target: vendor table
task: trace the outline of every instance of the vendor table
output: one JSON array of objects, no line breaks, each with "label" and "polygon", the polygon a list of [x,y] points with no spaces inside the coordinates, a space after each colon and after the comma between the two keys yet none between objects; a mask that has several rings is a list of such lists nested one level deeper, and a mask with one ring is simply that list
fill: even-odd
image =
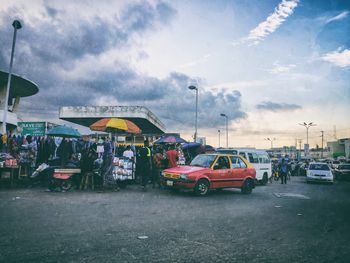
[{"label": "vendor table", "polygon": [[18,177],[19,166],[11,166],[5,167],[7,166],[0,168],[1,180],[6,179],[2,176],[6,173],[4,172],[10,172],[10,178],[9,176],[10,182],[10,186],[12,187],[14,186],[15,178],[16,174]]}]

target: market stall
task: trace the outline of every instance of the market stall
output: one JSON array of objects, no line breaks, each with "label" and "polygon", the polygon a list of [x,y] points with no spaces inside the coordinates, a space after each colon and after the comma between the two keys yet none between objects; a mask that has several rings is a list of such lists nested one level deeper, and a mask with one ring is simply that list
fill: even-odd
[{"label": "market stall", "polygon": [[[115,149],[117,148],[115,144],[113,148],[113,153],[112,162],[106,161],[111,166],[107,168],[105,164],[104,174],[103,175],[105,184],[116,184],[124,186],[126,182],[136,179],[135,175],[136,165],[136,157],[129,158],[117,156]],[[141,133],[141,129],[136,125],[132,122],[127,120],[116,118],[105,118],[93,123],[89,128],[94,131],[100,131],[107,132],[114,136],[115,139],[117,135],[124,134],[133,134],[133,135]]]}]

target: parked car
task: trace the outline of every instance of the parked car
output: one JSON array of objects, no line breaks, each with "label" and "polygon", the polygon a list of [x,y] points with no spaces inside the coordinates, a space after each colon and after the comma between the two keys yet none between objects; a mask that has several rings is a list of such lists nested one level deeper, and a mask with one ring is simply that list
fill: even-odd
[{"label": "parked car", "polygon": [[347,179],[346,180],[350,179],[350,164],[344,163],[342,164],[341,164],[336,168],[335,168],[334,172],[336,179],[343,180]]},{"label": "parked car", "polygon": [[267,152],[262,150],[253,149],[239,148],[219,148],[216,152],[223,154],[237,154],[249,161],[256,170],[256,179],[260,184],[265,185],[267,184],[269,178],[270,179],[272,175],[272,167],[271,160]]},{"label": "parked car", "polygon": [[334,177],[332,172],[328,164],[327,163],[323,163],[313,162],[315,163],[310,163],[309,168],[308,166],[306,177],[307,183],[314,181],[320,181],[332,183],[334,182]]},{"label": "parked car", "polygon": [[256,175],[256,171],[248,161],[242,157],[237,155],[221,154],[200,154],[195,157],[190,164],[186,166],[182,166],[166,169],[162,172],[162,184],[165,186],[178,189],[193,189],[197,195],[206,195],[209,191],[209,189],[240,188],[243,194],[250,194],[255,186],[254,182]]}]

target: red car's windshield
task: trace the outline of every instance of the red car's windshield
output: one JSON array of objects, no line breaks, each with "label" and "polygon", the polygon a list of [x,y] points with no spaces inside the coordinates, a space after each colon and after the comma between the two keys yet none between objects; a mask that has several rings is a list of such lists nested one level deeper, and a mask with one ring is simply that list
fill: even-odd
[{"label": "red car's windshield", "polygon": [[192,166],[196,166],[208,168],[210,167],[216,158],[216,155],[197,155],[192,161],[190,164]]}]

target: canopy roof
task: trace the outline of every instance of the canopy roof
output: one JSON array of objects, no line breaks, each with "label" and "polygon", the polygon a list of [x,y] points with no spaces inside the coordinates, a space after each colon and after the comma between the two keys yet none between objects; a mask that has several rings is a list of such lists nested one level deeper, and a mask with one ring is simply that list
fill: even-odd
[{"label": "canopy roof", "polygon": [[[12,73],[11,78],[10,97],[26,97],[31,96],[36,94],[39,90],[37,85],[31,81],[20,76]],[[0,88],[5,87],[6,87],[8,79],[8,72],[0,71]]]},{"label": "canopy roof", "polygon": [[120,118],[128,120],[132,122],[138,126],[142,130],[142,134],[147,135],[159,135],[164,134],[165,128],[164,124],[150,111],[146,107],[140,106],[66,106],[64,107],[60,107],[59,114],[59,118],[64,120],[84,126],[88,127],[94,123],[104,118]]}]

